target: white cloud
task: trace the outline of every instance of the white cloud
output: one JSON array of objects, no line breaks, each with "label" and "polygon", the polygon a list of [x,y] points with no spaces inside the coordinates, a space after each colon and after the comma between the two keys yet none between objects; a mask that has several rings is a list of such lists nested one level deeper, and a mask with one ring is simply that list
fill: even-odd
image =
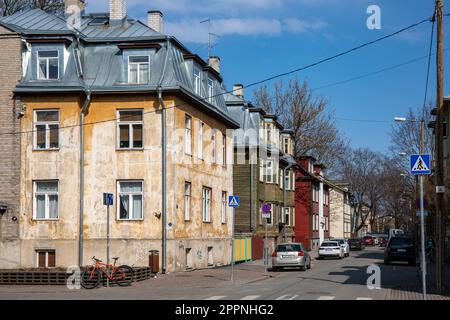
[{"label": "white cloud", "polygon": [[[265,35],[272,36],[277,35],[283,32],[300,33],[322,30],[327,24],[319,19],[309,20],[302,20],[295,18],[282,20],[276,19],[254,18],[230,18],[228,19],[217,19],[212,21],[211,32],[220,36],[235,35],[245,36],[260,35]],[[208,43],[208,25],[200,23],[201,19],[185,19],[177,22],[169,21],[165,21],[165,33],[176,36],[182,41],[193,43]]]}]

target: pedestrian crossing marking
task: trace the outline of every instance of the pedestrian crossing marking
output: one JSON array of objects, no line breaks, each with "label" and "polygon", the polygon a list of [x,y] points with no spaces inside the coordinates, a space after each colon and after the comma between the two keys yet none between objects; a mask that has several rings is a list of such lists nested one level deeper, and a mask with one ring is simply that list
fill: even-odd
[{"label": "pedestrian crossing marking", "polygon": [[203,300],[219,300],[224,298],[227,296],[212,296],[210,297]]},{"label": "pedestrian crossing marking", "polygon": [[412,169],[412,171],[428,171],[429,169],[425,162],[422,158],[422,156],[419,156],[416,161]]},{"label": "pedestrian crossing marking", "polygon": [[373,298],[359,297],[357,298],[355,299],[357,300],[373,300]]},{"label": "pedestrian crossing marking", "polygon": [[335,298],[335,296],[321,296],[316,300],[334,300]]},{"label": "pedestrian crossing marking", "polygon": [[284,295],[280,297],[279,297],[275,300],[293,300],[297,297],[299,296],[297,295],[291,295],[287,294],[289,295]]},{"label": "pedestrian crossing marking", "polygon": [[247,296],[246,296],[240,299],[241,300],[255,300],[261,296],[259,295],[249,295]]}]

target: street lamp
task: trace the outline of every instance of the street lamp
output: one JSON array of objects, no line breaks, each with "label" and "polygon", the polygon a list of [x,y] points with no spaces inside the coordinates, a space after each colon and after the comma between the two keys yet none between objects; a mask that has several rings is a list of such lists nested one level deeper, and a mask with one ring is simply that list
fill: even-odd
[{"label": "street lamp", "polygon": [[[423,295],[425,301],[426,299],[426,272],[425,249],[425,242],[424,219],[424,198],[423,175],[419,175],[420,193],[420,221],[421,243],[421,261],[422,277]],[[424,139],[425,122],[423,118],[420,120],[412,118],[396,117],[393,119],[397,122],[413,122],[415,123],[420,122],[420,129],[421,133],[420,140],[420,149],[419,153],[422,154],[425,152]],[[415,216],[413,210],[413,217]]]}]

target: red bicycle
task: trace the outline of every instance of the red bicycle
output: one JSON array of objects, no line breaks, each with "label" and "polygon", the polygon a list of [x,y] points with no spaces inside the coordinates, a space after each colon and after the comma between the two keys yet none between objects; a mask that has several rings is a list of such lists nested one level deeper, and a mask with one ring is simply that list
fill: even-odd
[{"label": "red bicycle", "polygon": [[81,275],[81,284],[84,288],[89,289],[93,289],[99,286],[104,274],[111,282],[116,282],[119,286],[129,286],[133,281],[133,269],[129,266],[125,265],[121,265],[116,268],[116,263],[119,258],[117,257],[111,258],[114,260],[114,264],[108,264],[104,263],[99,259],[94,256],[92,259],[95,263],[87,268]]}]

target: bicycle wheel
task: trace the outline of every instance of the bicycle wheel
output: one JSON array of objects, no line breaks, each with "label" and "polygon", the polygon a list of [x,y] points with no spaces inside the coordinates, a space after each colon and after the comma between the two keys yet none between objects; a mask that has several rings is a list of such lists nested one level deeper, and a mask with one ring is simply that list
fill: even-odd
[{"label": "bicycle wheel", "polygon": [[92,274],[92,268],[94,267],[91,267],[81,273],[81,286],[86,289],[93,289],[99,286],[101,279],[101,275],[99,270],[97,268]]},{"label": "bicycle wheel", "polygon": [[133,281],[133,270],[130,266],[124,265],[120,265],[116,270],[114,274],[114,281],[120,286],[130,286]]}]

